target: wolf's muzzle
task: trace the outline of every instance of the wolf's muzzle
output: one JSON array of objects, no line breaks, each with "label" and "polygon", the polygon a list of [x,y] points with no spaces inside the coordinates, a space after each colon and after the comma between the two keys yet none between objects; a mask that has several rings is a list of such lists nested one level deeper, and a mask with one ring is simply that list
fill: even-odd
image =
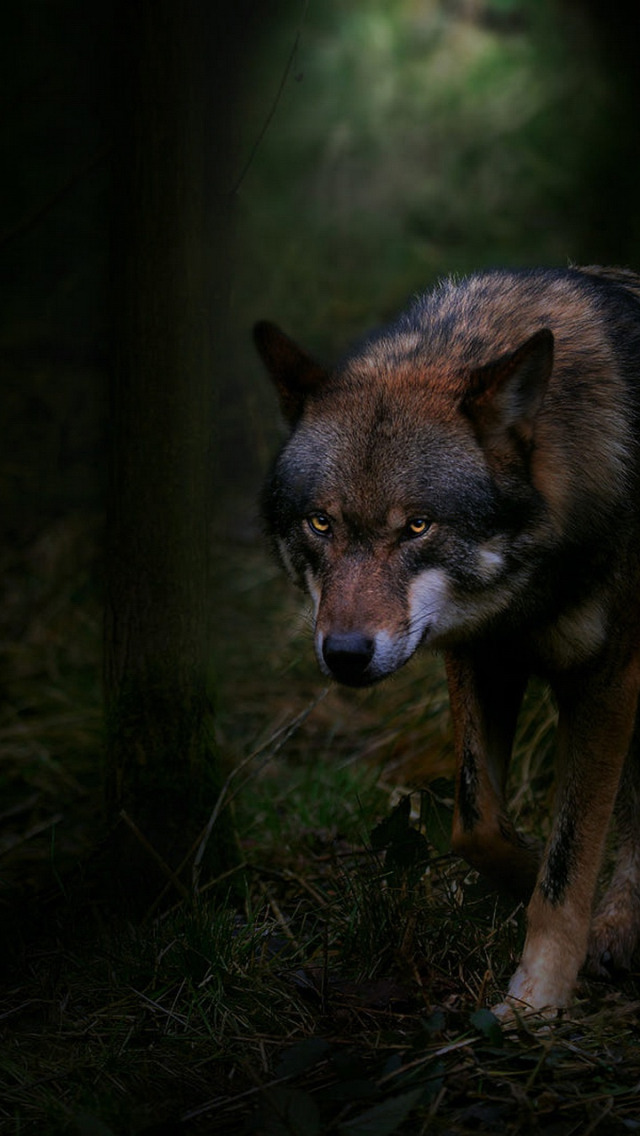
[{"label": "wolf's muzzle", "polygon": [[325,637],[322,646],[323,659],[332,676],[340,683],[351,686],[363,686],[372,681],[372,676],[366,674],[367,669],[373,658],[376,644],[373,639],[355,631],[350,632],[330,634]]}]

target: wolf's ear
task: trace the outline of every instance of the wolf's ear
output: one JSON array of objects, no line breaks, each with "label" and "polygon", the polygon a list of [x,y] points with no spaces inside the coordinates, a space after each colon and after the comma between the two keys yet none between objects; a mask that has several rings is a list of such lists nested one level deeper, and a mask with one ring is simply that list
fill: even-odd
[{"label": "wolf's ear", "polygon": [[487,447],[497,446],[502,449],[508,441],[518,441],[526,447],[531,443],[535,419],[542,403],[553,367],[554,349],[554,338],[551,330],[542,328],[514,351],[472,372],[468,389],[463,399],[461,409],[472,422],[480,440]]},{"label": "wolf's ear", "polygon": [[327,379],[327,372],[307,355],[275,325],[266,321],[261,321],[254,326],[253,332],[255,345],[277,389],[281,407],[284,416],[291,426],[295,425],[301,414],[305,400],[310,393],[321,386]]}]

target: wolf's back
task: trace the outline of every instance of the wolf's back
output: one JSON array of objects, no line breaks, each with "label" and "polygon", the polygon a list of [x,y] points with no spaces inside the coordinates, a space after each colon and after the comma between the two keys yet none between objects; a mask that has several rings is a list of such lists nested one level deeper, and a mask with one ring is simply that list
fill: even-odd
[{"label": "wolf's back", "polygon": [[577,269],[583,274],[608,281],[623,288],[635,298],[640,301],[640,276],[630,269],[614,267],[606,267],[595,265],[589,265]]}]

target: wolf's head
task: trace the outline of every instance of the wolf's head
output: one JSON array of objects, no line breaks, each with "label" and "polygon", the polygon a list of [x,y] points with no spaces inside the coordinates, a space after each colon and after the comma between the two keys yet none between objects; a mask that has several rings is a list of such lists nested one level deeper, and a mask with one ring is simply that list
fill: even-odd
[{"label": "wolf's head", "polygon": [[260,323],[254,331],[258,350],[275,384],[291,432],[274,465],[263,496],[267,526],[286,571],[310,594],[315,610],[315,647],[321,669],[343,683],[357,687],[378,681],[403,665],[421,642],[439,647],[475,635],[512,610],[535,569],[530,534],[544,512],[544,503],[533,482],[530,470],[536,420],[553,365],[553,334],[541,327],[513,349],[475,365],[440,352],[424,357],[414,336],[400,325],[376,334],[334,371],[324,370],[272,324]]}]

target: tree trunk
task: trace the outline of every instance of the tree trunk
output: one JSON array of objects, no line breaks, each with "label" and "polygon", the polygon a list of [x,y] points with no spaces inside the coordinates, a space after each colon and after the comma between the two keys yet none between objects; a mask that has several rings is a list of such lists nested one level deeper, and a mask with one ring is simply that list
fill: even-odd
[{"label": "tree trunk", "polygon": [[[221,35],[221,8],[207,0],[131,0],[121,5],[117,21],[113,243],[114,357],[112,384],[112,429],[105,624],[105,675],[107,730],[106,798],[111,820],[121,819],[116,842],[127,891],[147,890],[161,860],[174,871],[191,850],[215,804],[221,784],[212,731],[213,706],[209,660],[211,641],[211,529],[214,476],[214,390],[216,367],[220,365],[230,271],[230,186],[233,86],[228,58],[236,37]],[[233,840],[223,812],[208,843],[208,866],[217,872],[233,860]]]}]

